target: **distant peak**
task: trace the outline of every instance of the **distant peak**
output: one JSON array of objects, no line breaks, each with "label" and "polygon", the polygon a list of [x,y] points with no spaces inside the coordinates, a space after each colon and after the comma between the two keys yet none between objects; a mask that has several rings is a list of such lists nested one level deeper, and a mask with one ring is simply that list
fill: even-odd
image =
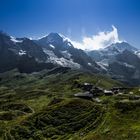
[{"label": "distant peak", "polygon": [[119,52],[123,52],[124,50],[128,50],[134,52],[138,50],[138,49],[134,47],[127,42],[125,41],[120,42],[114,43],[107,47],[103,49],[104,51],[104,49],[107,50],[113,50],[117,49]]},{"label": "distant peak", "polygon": [[39,40],[47,38],[60,39],[64,41],[72,42],[71,41],[68,37],[67,37],[64,35],[60,33],[57,33],[54,32],[50,33],[41,37],[40,37],[36,40]]},{"label": "distant peak", "polygon": [[64,35],[60,33],[59,32],[59,37],[60,35],[62,39],[63,37],[63,41],[67,41],[71,42],[71,40]]},{"label": "distant peak", "polygon": [[42,40],[46,42],[47,40],[48,43],[52,43],[54,42],[61,43],[59,42],[63,43],[67,43],[69,45],[67,46],[72,46],[72,42],[71,44],[72,41],[64,35],[60,33],[56,33],[52,32],[53,33],[49,33],[48,35],[43,36],[43,37],[38,39],[38,40]]},{"label": "distant peak", "polygon": [[123,44],[121,45],[126,44],[128,45],[129,43],[126,41],[121,41],[119,42],[114,43],[111,45],[115,44],[113,45],[119,44]]},{"label": "distant peak", "polygon": [[37,38],[37,40],[40,40],[47,37],[49,35],[47,34],[45,35],[44,35],[40,37]]},{"label": "distant peak", "polygon": [[49,33],[49,35],[56,36],[60,36],[59,33],[54,32],[50,32],[52,33]]},{"label": "distant peak", "polygon": [[37,40],[39,40],[47,38],[61,38],[61,36],[57,33],[52,33],[54,32],[50,33],[38,38]]}]

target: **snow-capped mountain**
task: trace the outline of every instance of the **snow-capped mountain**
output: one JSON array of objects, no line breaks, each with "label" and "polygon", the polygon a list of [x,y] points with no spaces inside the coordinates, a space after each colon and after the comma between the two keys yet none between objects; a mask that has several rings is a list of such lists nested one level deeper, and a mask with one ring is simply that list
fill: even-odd
[{"label": "snow-capped mountain", "polygon": [[8,35],[2,32],[0,32],[0,72],[4,72],[8,70],[10,70],[16,68],[20,69],[20,71],[25,70],[22,72],[29,72],[38,71],[45,68],[49,68],[53,67],[53,65],[49,63],[43,63],[43,59],[44,61],[47,59],[47,55],[43,52],[42,48],[32,41],[26,38],[15,38]]},{"label": "snow-capped mountain", "polygon": [[137,82],[139,85],[140,81],[140,56],[139,58],[140,51],[136,48],[132,46],[126,42],[122,42],[120,43],[116,43],[103,49],[87,52],[87,54],[93,58],[98,64],[106,70],[106,72],[114,78],[127,83],[127,84],[132,83],[136,84]]},{"label": "snow-capped mountain", "polygon": [[35,40],[36,43],[41,46],[43,50],[49,57],[47,60],[47,62],[55,63],[56,64],[66,67],[68,67],[80,69],[87,69],[93,71],[100,71],[102,68],[86,54],[83,50],[75,48],[74,47],[68,38],[67,38],[60,34],[56,33],[50,33],[50,34],[38,40]]},{"label": "snow-capped mountain", "polygon": [[43,69],[50,69],[56,67],[68,67],[74,69],[87,70],[91,72],[97,72],[109,75],[114,78],[127,83],[128,84],[140,84],[140,50],[130,45],[126,42],[116,43],[109,46],[103,49],[92,51],[86,52],[80,49],[75,48],[69,39],[60,34],[56,33],[52,33],[37,40],[31,40],[27,38],[15,38],[4,33],[0,32],[0,72],[4,72],[11,69],[18,68],[21,72],[25,72],[30,73],[30,72],[39,71]]},{"label": "snow-capped mountain", "polygon": [[116,57],[116,61],[113,62],[109,64],[108,68],[108,72],[116,79],[120,79],[119,80],[127,83],[128,84],[135,85],[140,84],[140,59],[137,55],[130,51],[126,50],[124,51],[120,54],[119,53]]},{"label": "snow-capped mountain", "polygon": [[133,52],[137,52],[138,50],[138,49],[130,45],[130,44],[126,42],[122,42],[120,43],[116,43],[109,46],[103,49],[96,50],[90,51],[87,52],[89,56],[90,56],[96,60],[96,61],[100,61],[104,59],[105,59],[109,58],[108,59],[112,58],[110,59],[115,58],[113,57],[121,53],[125,50],[127,50]]},{"label": "snow-capped mountain", "polygon": [[112,62],[116,61],[117,56],[127,50],[128,51],[129,51],[138,56],[140,55],[138,54],[140,54],[138,49],[132,46],[126,42],[122,42],[120,43],[116,43],[109,46],[103,49],[96,50],[90,51],[87,52],[88,55],[94,59],[92,60],[94,60],[99,64],[105,67],[109,66],[109,64],[114,63]]},{"label": "snow-capped mountain", "polygon": [[[80,69],[89,70],[93,72],[99,72],[103,70],[96,62],[92,60],[92,58],[87,55],[83,50],[77,49],[73,46],[69,39],[68,39],[62,35],[55,33],[51,33],[48,35],[40,39],[36,40],[31,40],[27,38],[15,38],[6,34],[1,32],[0,35],[0,72],[1,72],[15,68],[20,65],[20,61],[21,59],[23,64],[23,57],[25,60],[25,64],[27,64],[27,58],[31,60],[32,58],[32,64],[36,65],[37,66],[41,64],[43,65],[43,68],[47,67],[46,64],[52,64],[56,66],[69,67],[75,69]],[[33,63],[33,59],[35,62]]]},{"label": "snow-capped mountain", "polygon": [[17,55],[25,55],[25,54],[29,56],[31,56],[41,61],[44,60],[48,59],[47,58],[47,55],[43,52],[42,48],[35,43],[31,40],[27,38],[15,38],[6,34],[1,32],[0,35],[0,48],[3,49],[8,50],[16,54]]}]

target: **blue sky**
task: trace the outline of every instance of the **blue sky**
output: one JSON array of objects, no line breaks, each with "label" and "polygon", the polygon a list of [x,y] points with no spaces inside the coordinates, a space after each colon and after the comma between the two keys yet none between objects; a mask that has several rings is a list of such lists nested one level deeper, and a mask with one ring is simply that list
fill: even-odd
[{"label": "blue sky", "polygon": [[67,36],[71,39],[77,41],[82,42],[84,36],[92,37],[102,31],[112,31],[112,24],[118,29],[118,33],[120,38],[127,41],[133,45],[140,48],[140,1],[138,0],[0,0],[0,29],[14,36],[21,37],[25,36],[30,37],[36,38],[44,35],[51,32],[58,32],[63,34]]}]

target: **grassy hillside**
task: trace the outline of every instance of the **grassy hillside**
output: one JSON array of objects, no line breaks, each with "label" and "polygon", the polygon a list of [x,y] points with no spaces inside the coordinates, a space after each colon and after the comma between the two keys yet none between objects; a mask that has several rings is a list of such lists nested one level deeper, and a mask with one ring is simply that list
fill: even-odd
[{"label": "grassy hillside", "polygon": [[108,89],[114,86],[120,86],[121,84],[104,76],[87,73],[66,69],[57,68],[51,71],[43,71],[38,73],[28,74],[22,74],[15,70],[0,74],[0,139],[5,140],[44,140],[46,139],[71,140],[121,140],[122,139],[139,140],[140,136],[140,101],[134,98],[135,94],[140,94],[139,90],[138,88],[133,90],[133,95],[128,94],[113,96],[103,96],[99,97],[100,102],[93,101],[77,98],[74,97],[74,94],[82,90],[74,85],[75,81],[82,84],[82,83],[87,82],[95,84],[98,82],[98,86]]}]

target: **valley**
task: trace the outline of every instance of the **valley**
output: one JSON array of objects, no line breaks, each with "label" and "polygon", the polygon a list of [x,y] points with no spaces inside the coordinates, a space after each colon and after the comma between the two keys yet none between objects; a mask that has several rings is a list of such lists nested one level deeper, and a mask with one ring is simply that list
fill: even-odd
[{"label": "valley", "polygon": [[33,40],[26,38],[15,38],[2,32],[0,34],[0,139],[5,140],[50,140],[54,139],[61,140],[118,140],[122,139],[130,140],[134,139],[139,140],[140,120],[140,90],[139,86],[140,80],[140,69],[139,65],[140,61],[139,54],[139,50],[125,42],[113,44],[104,49],[91,51],[91,52],[75,48],[69,39],[58,33],[51,33],[44,37],[37,40]]},{"label": "valley", "polygon": [[140,0],[0,0],[0,140],[140,140],[140,38]]},{"label": "valley", "polygon": [[133,138],[138,139],[140,135],[139,134],[139,118],[140,102],[139,98],[135,98],[136,94],[138,97],[140,94],[139,88],[134,88],[130,90],[126,91],[127,93],[118,95],[110,96],[104,96],[106,95],[98,96],[100,103],[95,100],[89,100],[82,98],[76,97],[73,95],[84,90],[75,86],[75,83],[83,84],[87,82],[91,83],[95,86],[100,79],[98,86],[105,89],[109,89],[117,86],[119,87],[124,85],[109,78],[102,75],[94,74],[87,72],[87,73],[80,71],[67,69],[63,69],[63,71],[61,67],[50,70],[44,70],[40,72],[36,72],[31,74],[19,73],[17,69],[0,74],[0,116],[0,138],[3,139],[13,140],[16,139],[35,139],[39,140],[48,139],[55,139],[90,140],[97,139],[101,140],[106,139],[110,139],[110,136],[113,140],[117,140],[122,138],[128,140]]}]

